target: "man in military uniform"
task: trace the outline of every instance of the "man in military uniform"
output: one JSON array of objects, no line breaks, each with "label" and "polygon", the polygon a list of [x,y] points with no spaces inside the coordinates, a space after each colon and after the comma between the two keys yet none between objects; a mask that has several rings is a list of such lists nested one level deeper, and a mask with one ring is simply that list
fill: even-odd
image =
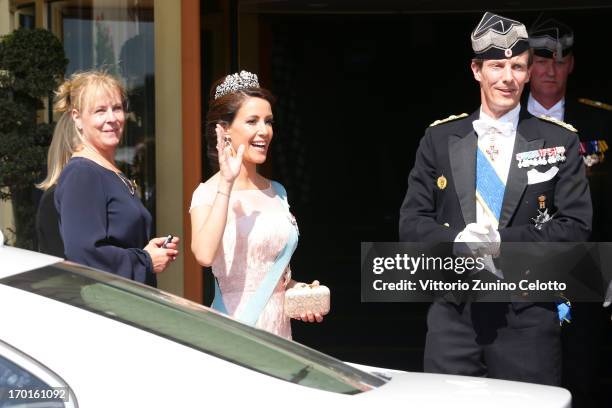
[{"label": "man in military uniform", "polygon": [[[575,62],[573,30],[562,22],[551,18],[540,18],[530,29],[529,41],[534,53],[529,95],[527,99],[528,111],[535,116],[546,115],[568,122],[577,128],[580,139],[580,150],[588,176],[593,206],[593,228],[591,242],[612,241],[611,190],[609,174],[610,161],[604,159],[612,129],[612,106],[584,98],[573,98],[566,95],[568,78],[573,71]],[[602,336],[609,313],[602,309],[601,303],[574,303],[572,309],[572,324],[565,326],[562,331],[563,361],[563,385],[573,393],[573,404],[575,408],[596,406],[595,397],[598,386],[598,375]]]},{"label": "man in military uniform", "polygon": [[[560,121],[536,118],[521,110],[520,99],[524,86],[529,80],[531,58],[526,27],[519,22],[486,12],[471,36],[473,55],[471,70],[480,87],[481,107],[469,116],[465,114],[435,122],[426,131],[417,151],[415,164],[408,178],[408,189],[400,211],[400,240],[414,242],[469,242],[479,256],[496,256],[500,242],[536,242],[581,241],[589,239],[591,220],[591,206],[584,166],[578,153],[580,141],[571,127]],[[458,304],[439,299],[428,310],[424,368],[428,372],[483,376],[555,385],[560,384],[561,362],[560,328],[555,303],[482,303],[467,301]],[[540,206],[538,197],[544,197],[545,208],[552,217],[538,217]],[[534,154],[545,155],[534,161]],[[477,273],[489,274],[484,270]]]},{"label": "man in military uniform", "polygon": [[591,240],[598,242],[612,242],[612,213],[609,209],[611,203],[608,173],[610,167],[609,160],[604,160],[612,128],[612,105],[584,98],[576,98],[566,97],[568,77],[573,72],[575,61],[574,50],[574,34],[570,27],[554,19],[541,19],[530,28],[529,41],[534,54],[531,72],[530,89],[527,100],[528,111],[535,116],[546,115],[571,124],[578,130],[580,141],[580,151],[587,169],[593,201],[593,228]]}]

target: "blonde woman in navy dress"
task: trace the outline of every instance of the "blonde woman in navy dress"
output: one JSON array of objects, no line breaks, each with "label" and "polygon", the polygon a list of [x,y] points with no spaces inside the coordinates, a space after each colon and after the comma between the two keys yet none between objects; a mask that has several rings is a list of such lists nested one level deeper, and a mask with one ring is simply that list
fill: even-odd
[{"label": "blonde woman in navy dress", "polygon": [[[92,71],[74,75],[60,86],[56,96],[56,109],[69,115],[74,125],[61,135],[68,141],[76,136],[80,142],[71,153],[68,162],[57,159],[57,170],[50,169],[51,185],[57,180],[55,195],[55,205],[59,215],[59,225],[67,259],[87,265],[143,283],[156,286],[156,273],[161,273],[178,254],[177,248],[178,238],[163,248],[164,237],[151,238],[152,218],[136,193],[136,186],[117,168],[114,156],[122,138],[126,116],[125,111],[126,93],[119,81],[107,73]],[[58,149],[58,155],[65,154],[68,149]]]}]

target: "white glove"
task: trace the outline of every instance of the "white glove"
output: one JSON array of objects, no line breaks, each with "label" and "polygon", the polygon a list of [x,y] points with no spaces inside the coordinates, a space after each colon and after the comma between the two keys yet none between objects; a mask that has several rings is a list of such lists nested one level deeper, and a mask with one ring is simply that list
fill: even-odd
[{"label": "white glove", "polygon": [[501,238],[498,230],[492,226],[488,220],[484,220],[486,221],[480,224],[480,225],[488,229],[488,233],[486,237],[490,245],[488,247],[489,251],[487,254],[495,257],[499,256],[500,246],[501,242]]},{"label": "white glove", "polygon": [[501,240],[499,232],[488,223],[490,222],[486,221],[483,223],[471,223],[466,226],[464,230],[459,233],[455,239],[455,242],[462,242],[467,245],[475,256],[479,256],[490,255],[495,257],[499,256],[499,252]]},{"label": "white glove", "polygon": [[604,301],[603,306],[603,307],[607,307],[611,305],[609,304],[612,304],[612,281],[611,281],[608,286]]},{"label": "white glove", "polygon": [[465,243],[474,256],[479,256],[481,249],[488,245],[488,239],[485,243],[485,237],[488,233],[488,231],[483,229],[484,228],[475,223],[471,223],[466,226],[455,238],[455,242]]},{"label": "white glove", "polygon": [[484,265],[483,269],[488,271],[495,275],[496,276],[501,279],[504,279],[504,275],[502,270],[496,266],[492,256],[490,255],[485,255],[482,257],[482,261]]}]

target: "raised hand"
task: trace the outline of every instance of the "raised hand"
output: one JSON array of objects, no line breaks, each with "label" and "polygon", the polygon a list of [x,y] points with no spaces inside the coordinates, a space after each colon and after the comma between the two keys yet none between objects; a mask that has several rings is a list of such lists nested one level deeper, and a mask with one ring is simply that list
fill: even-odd
[{"label": "raised hand", "polygon": [[235,152],[231,144],[231,140],[221,125],[217,124],[215,129],[217,136],[217,146],[220,174],[222,179],[230,183],[234,181],[240,172],[244,152],[245,148],[244,145],[240,145],[237,152]]}]

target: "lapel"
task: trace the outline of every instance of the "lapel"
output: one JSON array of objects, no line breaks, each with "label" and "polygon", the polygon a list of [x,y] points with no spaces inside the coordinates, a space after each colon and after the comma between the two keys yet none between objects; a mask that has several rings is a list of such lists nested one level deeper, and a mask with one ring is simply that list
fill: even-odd
[{"label": "lapel", "polygon": [[477,135],[473,129],[472,122],[478,118],[479,110],[460,122],[455,130],[454,135],[449,138],[449,158],[455,189],[457,194],[465,224],[476,222],[476,203],[475,199],[476,179],[476,162]]},{"label": "lapel", "polygon": [[[567,123],[573,124],[576,123],[576,114],[575,116],[577,103],[575,102],[571,99],[566,96],[565,101],[564,112],[564,116],[563,121]],[[580,129],[576,129],[580,132],[582,130]]]},{"label": "lapel", "polygon": [[511,163],[505,190],[499,224],[499,229],[506,227],[514,214],[517,208],[523,193],[527,185],[527,174],[526,170],[518,167],[518,163],[515,159],[517,153],[539,149],[543,146],[544,140],[537,137],[540,135],[538,127],[539,119],[535,118],[526,111],[526,109],[522,109],[520,116]]}]

